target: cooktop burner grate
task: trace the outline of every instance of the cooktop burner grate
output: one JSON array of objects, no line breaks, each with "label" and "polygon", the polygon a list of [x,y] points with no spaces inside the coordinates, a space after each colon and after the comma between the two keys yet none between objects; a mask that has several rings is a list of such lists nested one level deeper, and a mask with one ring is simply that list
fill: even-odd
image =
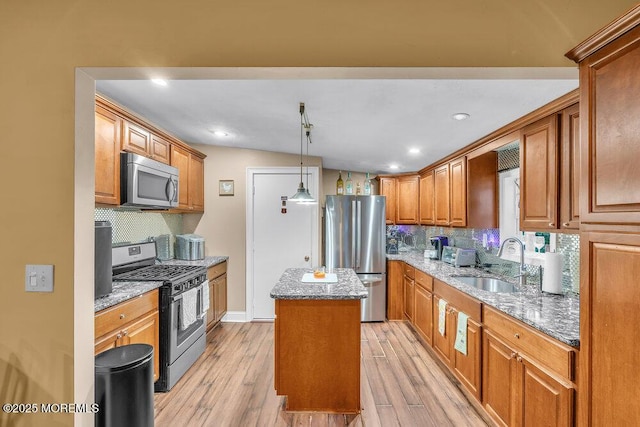
[{"label": "cooktop burner grate", "polygon": [[186,265],[153,265],[150,266],[115,275],[112,280],[121,281],[156,281],[175,282],[187,278],[195,274],[199,274],[206,273],[206,269],[202,266]]}]

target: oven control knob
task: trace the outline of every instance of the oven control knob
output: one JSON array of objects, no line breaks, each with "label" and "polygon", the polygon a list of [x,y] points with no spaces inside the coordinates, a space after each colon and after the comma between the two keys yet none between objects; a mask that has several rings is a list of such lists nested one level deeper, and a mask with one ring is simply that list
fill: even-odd
[{"label": "oven control knob", "polygon": [[179,285],[175,285],[174,288],[175,291],[179,291],[181,290],[181,286]]}]

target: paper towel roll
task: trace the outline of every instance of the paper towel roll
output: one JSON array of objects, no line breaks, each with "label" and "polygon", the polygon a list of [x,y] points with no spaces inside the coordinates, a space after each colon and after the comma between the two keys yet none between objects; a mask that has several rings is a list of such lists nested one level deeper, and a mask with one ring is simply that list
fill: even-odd
[{"label": "paper towel roll", "polygon": [[553,253],[549,252],[544,254],[544,270],[543,275],[542,290],[549,293],[560,294],[562,293],[562,281],[563,259],[563,255],[560,253]]}]

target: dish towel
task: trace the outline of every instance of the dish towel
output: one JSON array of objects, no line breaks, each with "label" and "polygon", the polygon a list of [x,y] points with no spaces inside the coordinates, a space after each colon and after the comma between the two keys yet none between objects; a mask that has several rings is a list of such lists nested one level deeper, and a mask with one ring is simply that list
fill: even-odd
[{"label": "dish towel", "polygon": [[188,327],[196,321],[197,315],[197,306],[198,288],[192,288],[182,294],[182,302],[180,308],[180,329],[183,330],[187,329]]},{"label": "dish towel", "polygon": [[445,335],[446,309],[447,303],[444,299],[440,299],[438,305],[439,316],[438,321],[438,328],[439,332],[442,336],[446,336]]},{"label": "dish towel", "polygon": [[209,310],[210,306],[209,282],[207,280],[202,286],[203,291],[202,294],[202,300],[203,298],[202,305],[202,312],[205,313]]},{"label": "dish towel", "polygon": [[454,348],[458,351],[464,355],[467,355],[467,325],[468,315],[462,312],[458,312],[457,326],[457,330],[455,343]]}]

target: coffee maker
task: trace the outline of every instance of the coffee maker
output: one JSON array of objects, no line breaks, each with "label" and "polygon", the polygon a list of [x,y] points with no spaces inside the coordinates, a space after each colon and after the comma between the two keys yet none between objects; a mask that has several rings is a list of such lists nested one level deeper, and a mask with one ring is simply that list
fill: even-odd
[{"label": "coffee maker", "polygon": [[429,239],[431,244],[435,250],[429,258],[434,259],[440,260],[442,255],[442,251],[444,247],[448,245],[448,236],[434,236]]}]

